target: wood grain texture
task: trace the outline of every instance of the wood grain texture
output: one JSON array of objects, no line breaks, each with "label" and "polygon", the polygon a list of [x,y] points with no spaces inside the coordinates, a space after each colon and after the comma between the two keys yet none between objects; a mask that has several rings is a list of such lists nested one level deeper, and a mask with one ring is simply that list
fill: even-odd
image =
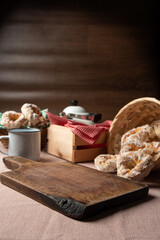
[{"label": "wood grain texture", "polygon": [[22,104],[26,102],[31,102],[36,104],[43,108],[49,107],[49,111],[57,114],[68,105],[72,99],[78,99],[80,105],[82,105],[90,112],[101,112],[104,120],[113,118],[120,108],[133,99],[140,97],[148,96],[159,97],[159,93],[157,88],[159,76],[157,60],[157,50],[155,43],[157,40],[156,28],[157,30],[157,22],[153,21],[153,4],[142,0],[133,3],[126,1],[112,3],[109,1],[45,1],[19,1],[14,5],[9,1],[10,10],[1,23],[0,30],[0,111],[12,110],[20,110]]},{"label": "wood grain texture", "polygon": [[104,132],[106,133],[101,134],[94,144],[98,146],[92,146],[92,145],[83,140],[73,133],[72,133],[71,129],[67,128],[63,126],[51,125],[48,129],[47,133],[48,133],[47,151],[48,153],[59,157],[63,159],[71,161],[75,163],[78,162],[82,162],[93,161],[93,160],[97,155],[101,154],[106,153],[107,147],[106,149],[106,144],[108,136],[108,133]]},{"label": "wood grain texture", "polygon": [[41,203],[72,218],[81,219],[88,217],[105,208],[109,208],[136,201],[146,197],[148,193],[148,187],[144,185],[125,179],[89,168],[67,162],[56,163],[46,162],[36,162],[23,158],[14,156],[16,157],[8,157],[4,158],[4,162],[8,168],[13,169],[12,171],[0,174],[1,183],[8,186]]}]

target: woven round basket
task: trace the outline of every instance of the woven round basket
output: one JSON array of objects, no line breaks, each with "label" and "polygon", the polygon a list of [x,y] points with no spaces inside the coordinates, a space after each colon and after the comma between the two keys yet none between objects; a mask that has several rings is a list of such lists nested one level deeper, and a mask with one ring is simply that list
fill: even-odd
[{"label": "woven round basket", "polygon": [[109,154],[118,154],[120,150],[121,140],[122,135],[133,128],[147,124],[151,124],[153,121],[158,120],[160,119],[160,101],[154,98],[146,97],[145,98],[141,98],[134,100],[130,102],[121,109],[117,114],[113,120],[112,124],[110,128],[109,133],[107,144],[107,150]]},{"label": "woven round basket", "polygon": [[46,127],[44,128],[39,129],[41,130],[41,149],[45,148],[48,140],[47,137],[47,129],[49,128]]},{"label": "woven round basket", "polygon": [[[2,139],[1,140],[1,141],[4,147],[7,148],[8,148],[8,139],[6,138]],[[0,129],[0,136],[7,135],[8,135],[8,130],[6,129]]]},{"label": "woven round basket", "polygon": [[[41,133],[41,149],[45,148],[48,140],[47,139],[47,127],[43,128],[40,129]],[[8,148],[8,139],[1,139],[1,141],[4,147],[7,148]],[[8,135],[8,133],[7,129],[0,129],[0,134],[1,136],[6,135]]]}]

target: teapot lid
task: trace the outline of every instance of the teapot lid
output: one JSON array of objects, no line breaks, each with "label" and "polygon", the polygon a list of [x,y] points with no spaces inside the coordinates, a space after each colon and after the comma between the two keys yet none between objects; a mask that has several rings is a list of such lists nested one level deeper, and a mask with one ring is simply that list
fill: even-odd
[{"label": "teapot lid", "polygon": [[85,109],[83,107],[79,106],[76,105],[78,105],[78,101],[76,100],[72,100],[71,103],[71,105],[65,108],[63,111],[65,114],[74,113],[72,114],[83,113],[87,113]]}]

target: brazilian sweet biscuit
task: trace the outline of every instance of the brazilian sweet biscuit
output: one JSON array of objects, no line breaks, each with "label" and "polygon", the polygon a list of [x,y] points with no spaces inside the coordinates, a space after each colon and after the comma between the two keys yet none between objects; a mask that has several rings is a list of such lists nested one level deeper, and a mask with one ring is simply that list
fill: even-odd
[{"label": "brazilian sweet biscuit", "polygon": [[46,121],[47,121],[42,115],[41,110],[37,105],[28,103],[25,103],[21,108],[21,112],[23,113],[25,117],[28,121],[28,126],[31,127],[42,127],[46,125]]},{"label": "brazilian sweet biscuit", "polygon": [[140,180],[147,176],[155,165],[155,163],[152,159],[151,155],[143,152],[142,152],[140,148],[138,151],[135,151],[127,152],[122,155],[118,155],[117,160],[117,175],[125,178],[137,180]]},{"label": "brazilian sweet biscuit", "polygon": [[150,125],[150,126],[154,132],[155,133],[154,138],[158,140],[159,142],[160,140],[160,120],[159,120],[152,122]]},{"label": "brazilian sweet biscuit", "polygon": [[28,123],[28,121],[25,117],[23,113],[21,113],[14,111],[7,111],[3,113],[2,116],[1,124],[8,129],[9,129],[17,128],[26,127]]},{"label": "brazilian sweet biscuit", "polygon": [[152,169],[156,170],[160,168],[160,141],[154,141],[155,138],[157,140],[154,128],[148,125],[145,125],[140,127],[134,128],[130,130],[122,136],[121,141],[121,146],[119,154],[113,155],[109,154],[105,154],[97,156],[95,160],[95,165],[98,170],[110,172],[116,172],[117,170],[117,175],[126,178],[130,179],[141,180],[149,174]]},{"label": "brazilian sweet biscuit", "polygon": [[104,171],[108,172],[113,173],[117,171],[117,157],[116,155],[102,154],[98,156],[97,156],[94,161],[96,168],[101,171]]}]

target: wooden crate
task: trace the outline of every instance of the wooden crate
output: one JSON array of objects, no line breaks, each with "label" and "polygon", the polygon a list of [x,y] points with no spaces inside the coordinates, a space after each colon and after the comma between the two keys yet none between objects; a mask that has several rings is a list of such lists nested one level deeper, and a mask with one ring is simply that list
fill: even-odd
[{"label": "wooden crate", "polygon": [[109,133],[102,133],[94,145],[96,147],[92,147],[92,145],[86,142],[73,133],[70,129],[62,126],[56,125],[51,125],[48,129],[48,134],[47,151],[48,153],[59,157],[72,162],[84,162],[94,160],[95,157],[100,154],[105,153],[106,153],[106,145],[108,134]]}]

